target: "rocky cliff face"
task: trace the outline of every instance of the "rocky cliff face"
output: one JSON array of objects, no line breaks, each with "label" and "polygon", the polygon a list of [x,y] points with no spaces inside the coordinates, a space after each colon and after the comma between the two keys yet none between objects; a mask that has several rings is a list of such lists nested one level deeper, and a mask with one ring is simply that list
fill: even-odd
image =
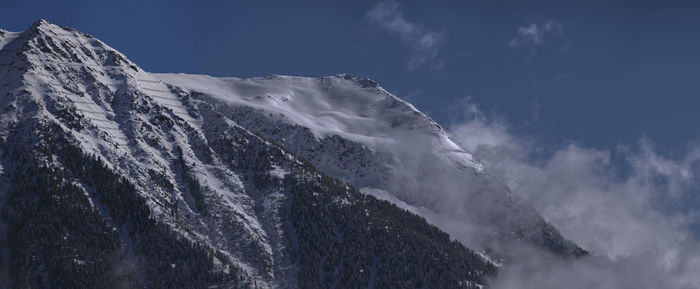
[{"label": "rocky cliff face", "polygon": [[[1,223],[0,288],[257,288],[396,287],[473,288],[496,275],[496,266],[462,245],[483,246],[484,240],[535,245],[559,255],[578,255],[584,252],[566,240],[531,209],[515,200],[466,152],[460,149],[437,124],[404,102],[387,93],[375,83],[345,75],[321,78],[272,77],[247,80],[147,73],[118,52],[89,35],[40,20],[21,33],[0,31],[0,180]],[[468,216],[472,235],[447,224]],[[485,208],[464,213],[458,208],[470,202],[483,202]],[[449,207],[440,199],[458,195],[457,202]],[[421,214],[461,243],[413,213]],[[454,185],[435,188],[434,180]],[[383,196],[392,202],[378,200],[375,196]]]}]

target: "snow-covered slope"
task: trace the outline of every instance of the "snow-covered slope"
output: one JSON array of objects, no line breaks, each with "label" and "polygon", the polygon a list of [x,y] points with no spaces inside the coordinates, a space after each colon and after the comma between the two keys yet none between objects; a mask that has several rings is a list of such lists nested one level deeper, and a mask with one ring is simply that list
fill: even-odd
[{"label": "snow-covered slope", "polygon": [[419,153],[427,153],[441,158],[445,166],[469,167],[478,172],[483,172],[483,166],[474,160],[473,156],[456,145],[437,124],[411,105],[390,94],[373,81],[365,79],[359,79],[349,75],[338,75],[330,77],[316,78],[277,76],[247,79],[229,78],[216,78],[204,75],[164,74],[154,75],[170,84],[209,95],[221,101],[236,105],[260,109],[273,113],[273,117],[282,116],[290,123],[307,128],[319,139],[335,135],[354,142],[360,143],[375,151],[384,151],[394,149],[396,154]]},{"label": "snow-covered slope", "polygon": [[[2,207],[0,226],[0,288],[317,288],[344,285],[352,287],[418,287],[425,285],[472,288],[495,274],[494,267],[420,218],[360,192],[353,184],[378,188],[402,166],[400,156],[413,152],[384,153],[399,141],[414,141],[411,131],[420,130],[433,136],[445,133],[409,105],[389,95],[377,102],[375,93],[366,93],[367,106],[352,98],[364,89],[378,89],[376,85],[343,76],[300,80],[308,86],[295,96],[290,91],[300,89],[292,77],[287,85],[261,82],[248,87],[251,99],[240,99],[237,106],[222,91],[204,94],[162,81],[163,77],[145,72],[123,55],[89,35],[40,20],[22,33],[0,32],[0,203]],[[478,164],[445,137],[438,143],[415,144],[437,156],[443,154],[456,156],[435,160],[480,172]],[[283,131],[290,139],[268,138],[256,132],[270,123],[289,124]],[[328,141],[361,151],[329,149],[315,153],[305,150],[308,144]],[[276,89],[276,95],[258,95],[255,90]],[[319,102],[325,94],[336,98],[325,103]],[[349,184],[330,178],[328,174],[353,182]],[[321,94],[324,81],[331,93]],[[303,127],[285,119],[294,117]],[[211,83],[230,81],[208,78]],[[277,104],[279,109],[260,112]],[[212,83],[210,90],[224,89]],[[299,97],[297,102],[284,97]]]},{"label": "snow-covered slope", "polygon": [[[257,202],[267,202],[260,215],[275,214],[264,210],[276,210],[274,200],[283,200],[274,193],[282,188],[271,189],[270,196],[253,197],[245,187],[245,180],[212,154],[205,135],[201,130],[201,116],[195,118],[186,110],[194,107],[170,92],[167,87],[126,59],[123,55],[96,39],[71,29],[56,26],[44,21],[38,21],[23,33],[10,34],[14,39],[2,49],[3,60],[7,65],[3,69],[0,94],[4,110],[0,124],[6,142],[18,141],[10,138],[17,127],[37,122],[43,127],[55,123],[83,153],[103,161],[117,174],[127,176],[145,200],[153,217],[163,223],[170,224],[186,238],[220,249],[217,264],[222,264],[221,271],[232,272],[226,266],[233,266],[251,277],[251,282],[284,282],[285,272],[280,269],[289,261],[276,260],[276,247],[283,246],[270,241],[281,239],[272,235],[280,232],[265,228],[273,225],[262,222],[256,211]],[[204,197],[191,195],[187,181],[198,183],[211,199],[208,213],[204,214],[197,208],[195,199]],[[77,179],[77,185],[85,190],[92,204],[100,203],[88,188],[95,185],[81,183]],[[224,120],[210,121],[210,126],[221,126],[221,130],[238,128]],[[129,238],[122,238],[121,243],[130,250],[133,245]],[[203,162],[195,155],[199,153],[209,156]],[[111,214],[97,207],[105,217]],[[31,128],[26,127],[26,133],[32,135]],[[256,139],[255,135],[241,137]]]},{"label": "snow-covered slope", "polygon": [[[474,247],[494,249],[498,242],[521,239],[550,247],[551,239],[561,238],[555,230],[549,232],[545,223],[529,206],[522,204],[502,185],[487,174],[483,166],[468,152],[451,140],[447,132],[431,119],[411,105],[390,94],[375,82],[348,75],[339,75],[318,78],[275,76],[248,79],[230,78],[217,78],[201,75],[167,74],[154,75],[185,95],[219,105],[218,109],[246,128],[275,142],[291,152],[308,160],[324,172],[361,188],[364,192],[390,201],[424,217],[464,243]],[[547,248],[558,253],[570,254],[575,248],[562,242],[557,248]]]},{"label": "snow-covered slope", "polygon": [[[585,253],[563,237],[528,206],[518,201],[467,152],[460,148],[439,125],[407,103],[390,94],[373,81],[346,75],[312,78],[281,76],[247,79],[148,73],[107,45],[89,35],[40,20],[23,32],[0,32],[0,235],[0,288],[108,288],[256,288],[398,287],[475,288],[495,275],[495,265],[462,245],[502,255],[515,245],[533,245],[563,257]],[[419,215],[451,235],[446,234],[409,212]]]}]

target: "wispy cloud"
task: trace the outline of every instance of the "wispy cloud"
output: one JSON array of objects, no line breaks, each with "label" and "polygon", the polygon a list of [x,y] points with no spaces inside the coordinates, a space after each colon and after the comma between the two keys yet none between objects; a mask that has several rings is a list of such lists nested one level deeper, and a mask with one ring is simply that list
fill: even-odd
[{"label": "wispy cloud", "polygon": [[419,23],[410,22],[404,17],[399,3],[394,1],[385,1],[377,4],[367,12],[367,18],[370,24],[382,30],[398,36],[401,40],[410,50],[410,58],[408,64],[409,70],[414,70],[423,65],[431,65],[438,68],[441,64],[435,60],[443,40],[443,34],[429,30]]},{"label": "wispy cloud", "polygon": [[517,30],[517,35],[508,43],[512,48],[516,48],[526,46],[533,48],[543,43],[546,36],[552,34],[559,34],[563,33],[563,26],[554,19],[550,19],[542,23],[533,23],[526,26],[520,27]]},{"label": "wispy cloud", "polygon": [[[536,139],[512,133],[513,129],[503,117],[495,118],[481,113],[477,106],[467,100],[463,105],[467,120],[452,126],[451,130],[464,148],[471,151],[484,162],[489,173],[497,179],[504,180],[515,193],[535,206],[543,216],[561,230],[563,234],[591,252],[592,256],[572,262],[559,262],[532,254],[515,260],[499,276],[492,287],[497,289],[558,288],[700,288],[700,244],[688,226],[696,222],[695,215],[679,208],[694,198],[700,185],[700,146],[692,146],[682,157],[671,159],[658,154],[651,140],[643,138],[639,143],[610,150],[593,148],[571,143],[553,151],[545,157],[533,160],[532,155],[541,154],[541,146]],[[621,174],[617,162],[612,160],[612,156],[619,156],[627,173]]]}]

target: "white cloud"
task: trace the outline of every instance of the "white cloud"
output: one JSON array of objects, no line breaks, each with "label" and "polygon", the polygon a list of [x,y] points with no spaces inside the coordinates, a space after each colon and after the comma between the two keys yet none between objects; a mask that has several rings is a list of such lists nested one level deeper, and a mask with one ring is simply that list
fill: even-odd
[{"label": "white cloud", "polygon": [[396,35],[400,38],[403,43],[409,47],[411,55],[408,64],[409,70],[414,70],[422,65],[431,64],[435,67],[441,66],[441,63],[435,61],[443,39],[442,33],[431,31],[419,24],[411,22],[405,19],[401,11],[399,3],[392,1],[387,1],[379,3],[367,12],[367,18],[370,24],[380,29]]},{"label": "white cloud", "polygon": [[[454,135],[464,148],[471,151],[484,162],[490,174],[506,182],[513,191],[534,205],[542,215],[566,236],[591,252],[592,256],[572,262],[545,260],[535,254],[520,258],[501,273],[492,287],[500,289],[521,288],[700,288],[700,245],[687,226],[695,221],[692,213],[686,214],[681,210],[671,210],[659,204],[681,204],[693,197],[698,188],[699,174],[696,169],[700,163],[700,146],[691,147],[680,159],[670,159],[657,153],[650,139],[642,139],[638,144],[609,150],[586,147],[575,143],[569,143],[542,159],[533,160],[532,156],[539,148],[537,140],[512,134],[512,128],[505,120],[484,116],[473,103],[466,106],[469,119],[450,128]],[[612,160],[612,155],[621,155],[629,173],[620,176],[620,170]]]},{"label": "white cloud", "polygon": [[551,19],[541,24],[534,23],[521,27],[517,28],[517,35],[508,44],[513,48],[517,48],[523,46],[535,47],[543,43],[546,35],[551,34],[559,34],[563,33],[563,26],[554,19]]}]

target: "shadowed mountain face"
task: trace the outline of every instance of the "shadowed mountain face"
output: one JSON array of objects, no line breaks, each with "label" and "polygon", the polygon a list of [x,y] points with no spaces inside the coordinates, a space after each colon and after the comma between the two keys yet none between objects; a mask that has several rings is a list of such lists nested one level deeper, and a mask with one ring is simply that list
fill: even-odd
[{"label": "shadowed mountain face", "polygon": [[507,257],[509,249],[531,245],[546,254],[575,257],[586,253],[563,237],[528,206],[520,202],[488,174],[479,162],[453,142],[440,126],[372,81],[341,75],[320,78],[274,77],[244,79],[147,73],[118,52],[89,35],[40,20],[22,33],[0,31],[0,183],[1,221],[0,288],[322,288],[333,287],[420,288],[476,288],[496,275],[496,263],[464,246]]}]

